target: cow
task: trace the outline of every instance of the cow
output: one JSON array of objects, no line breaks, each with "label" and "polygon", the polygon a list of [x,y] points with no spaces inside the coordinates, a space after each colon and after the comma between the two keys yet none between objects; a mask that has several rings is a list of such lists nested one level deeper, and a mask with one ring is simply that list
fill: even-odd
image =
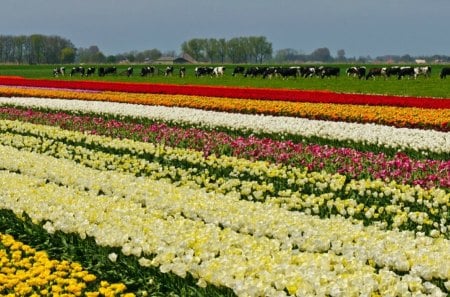
[{"label": "cow", "polygon": [[100,67],[98,71],[98,75],[102,77],[108,74],[117,74],[117,68],[115,67],[111,67],[103,68],[105,67]]},{"label": "cow", "polygon": [[440,78],[442,79],[446,78],[447,75],[450,75],[450,67],[443,67],[441,70],[440,74]]},{"label": "cow", "polygon": [[421,75],[426,76],[424,77],[429,78],[431,74],[431,66],[417,66],[419,67],[414,67],[414,78],[416,78]]},{"label": "cow", "polygon": [[409,66],[403,66],[402,68],[401,66],[398,75],[398,80],[402,79],[403,77],[407,76],[408,78],[415,77],[415,71],[413,67]]},{"label": "cow", "polygon": [[289,77],[292,77],[296,78],[299,74],[299,68],[297,67],[280,67],[275,70],[275,73],[280,75],[283,79],[285,79]]},{"label": "cow", "polygon": [[96,69],[95,67],[88,67],[86,71],[86,76],[90,76],[94,74]]},{"label": "cow", "polygon": [[336,78],[339,76],[340,72],[340,68],[338,67],[322,67],[324,68],[320,69],[320,76],[323,80],[324,77],[328,77],[335,76]]},{"label": "cow", "polygon": [[140,76],[146,76],[150,75],[153,76],[155,72],[155,67],[151,66],[145,66],[147,67],[143,67],[141,70]]},{"label": "cow", "polygon": [[186,72],[186,68],[184,67],[180,67],[179,72],[179,77],[183,78],[184,76],[185,78]]},{"label": "cow", "polygon": [[245,70],[245,68],[241,66],[236,66],[233,71],[232,74],[232,76],[235,76],[237,74],[244,74]]},{"label": "cow", "polygon": [[400,66],[391,66],[389,67],[385,67],[384,73],[383,75],[387,78],[389,78],[391,76],[398,76],[400,72],[401,68]]},{"label": "cow", "polygon": [[53,76],[56,77],[57,77],[61,75],[61,76],[65,76],[65,67],[57,67],[53,69]]},{"label": "cow", "polygon": [[78,73],[81,75],[79,76],[84,76],[85,72],[85,71],[84,67],[80,66],[76,67],[73,67],[71,71],[70,76],[74,76],[73,75]]},{"label": "cow", "polygon": [[318,68],[316,67],[310,66],[312,67],[301,67],[300,70],[300,75],[305,78],[310,77],[311,77],[315,76],[318,72]]},{"label": "cow", "polygon": [[121,72],[120,71],[120,75],[127,75],[125,76],[130,77],[133,73],[134,70],[132,66],[128,66],[130,67],[127,67],[127,69]]},{"label": "cow", "polygon": [[213,74],[214,68],[212,67],[196,67],[194,71],[195,71],[195,76],[198,77],[205,75],[209,75],[212,76]]},{"label": "cow", "polygon": [[373,78],[381,76],[385,76],[386,72],[386,68],[385,67],[379,68],[380,67],[370,68],[366,76],[366,80],[370,79],[368,78]]},{"label": "cow", "polygon": [[172,66],[167,66],[164,72],[164,76],[172,76],[174,69],[174,67]]},{"label": "cow", "polygon": [[355,66],[347,68],[346,72],[347,76],[359,77],[357,78],[360,79],[366,76],[366,67],[364,66]]},{"label": "cow", "polygon": [[264,79],[268,77],[270,78],[275,75],[277,75],[277,72],[280,67],[267,67],[264,72],[262,76],[263,79],[264,77]]},{"label": "cow", "polygon": [[213,70],[213,75],[217,77],[225,75],[224,74],[224,72],[226,68],[223,66],[217,66],[219,67],[214,67]]},{"label": "cow", "polygon": [[249,76],[254,77],[256,77],[260,75],[263,75],[265,71],[266,71],[268,67],[250,67],[245,71],[244,76],[245,77]]}]

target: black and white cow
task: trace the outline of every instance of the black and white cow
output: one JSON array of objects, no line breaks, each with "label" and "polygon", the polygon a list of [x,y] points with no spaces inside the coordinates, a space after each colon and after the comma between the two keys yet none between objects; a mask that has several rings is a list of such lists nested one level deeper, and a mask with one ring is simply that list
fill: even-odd
[{"label": "black and white cow", "polygon": [[86,70],[86,76],[90,76],[94,74],[95,74],[95,72],[96,68],[94,67],[88,67]]},{"label": "black and white cow", "polygon": [[194,71],[195,71],[195,75],[196,77],[200,77],[206,75],[212,76],[213,74],[214,68],[212,67],[196,67]]},{"label": "black and white cow", "polygon": [[389,67],[385,67],[384,69],[384,73],[383,75],[388,78],[391,76],[398,76],[401,70],[401,67],[399,66],[391,66]]},{"label": "black and white cow", "polygon": [[132,66],[128,66],[130,67],[127,67],[127,69],[121,72],[120,75],[127,75],[125,76],[129,77],[133,74],[134,70]]},{"label": "black and white cow", "polygon": [[415,71],[413,67],[409,66],[403,66],[402,68],[401,66],[398,74],[398,78],[399,80],[403,78],[404,77],[409,77],[407,78],[415,77]]},{"label": "black and white cow", "polygon": [[183,78],[184,76],[185,78],[186,72],[186,68],[182,66],[181,68],[180,66],[179,73],[179,77]]},{"label": "black and white cow", "polygon": [[382,76],[385,78],[387,77],[387,73],[389,68],[385,67],[376,67],[369,69],[369,70],[366,76],[366,80],[370,79],[368,78],[373,78]]},{"label": "black and white cow", "polygon": [[366,76],[366,67],[364,66],[355,66],[347,68],[346,72],[347,76],[359,77],[357,78],[360,79]]},{"label": "black and white cow", "polygon": [[244,74],[244,77],[250,76],[252,77],[256,77],[260,75],[263,75],[265,71],[266,71],[268,67],[248,67]]},{"label": "black and white cow", "polygon": [[174,69],[174,67],[172,66],[167,66],[164,72],[164,76],[172,76]]},{"label": "black and white cow", "polygon": [[213,75],[217,77],[222,76],[224,75],[226,68],[223,66],[217,66],[219,67],[214,67],[213,71]]},{"label": "black and white cow", "polygon": [[245,68],[241,66],[236,66],[233,71],[232,74],[232,76],[235,76],[237,74],[244,74],[245,70]]},{"label": "black and white cow", "polygon": [[447,75],[450,75],[450,67],[444,67],[443,69],[442,67],[440,74],[440,78],[442,79],[446,78]]},{"label": "black and white cow", "polygon": [[271,77],[275,76],[280,73],[279,72],[280,67],[267,67],[264,72],[262,76],[262,78],[273,78]]},{"label": "black and white cow", "polygon": [[102,77],[109,74],[117,74],[117,68],[115,67],[100,67],[98,71],[98,75]]},{"label": "black and white cow", "polygon": [[429,78],[431,75],[431,66],[417,66],[419,67],[414,67],[414,78],[416,78],[421,75],[426,76],[424,77]]},{"label": "black and white cow", "polygon": [[317,75],[318,71],[318,67],[310,66],[308,67],[301,67],[300,70],[300,75],[305,78],[309,78],[314,76]]},{"label": "black and white cow", "polygon": [[79,76],[84,76],[85,72],[85,68],[81,66],[77,66],[79,67],[73,67],[71,71],[70,76],[74,76],[73,75],[78,73],[81,75]]},{"label": "black and white cow", "polygon": [[280,75],[283,79],[285,79],[289,77],[293,77],[296,78],[299,74],[300,71],[298,67],[281,67],[275,69],[275,73]]},{"label": "black and white cow", "polygon": [[338,67],[331,67],[327,66],[320,69],[320,76],[323,80],[324,77],[328,77],[335,76],[336,78],[339,76],[340,72],[340,68]]},{"label": "black and white cow", "polygon": [[155,67],[153,66],[145,66],[147,67],[143,67],[141,70],[140,76],[153,76],[155,72]]},{"label": "black and white cow", "polygon": [[57,67],[53,69],[53,76],[56,77],[61,76],[65,76],[65,67]]}]

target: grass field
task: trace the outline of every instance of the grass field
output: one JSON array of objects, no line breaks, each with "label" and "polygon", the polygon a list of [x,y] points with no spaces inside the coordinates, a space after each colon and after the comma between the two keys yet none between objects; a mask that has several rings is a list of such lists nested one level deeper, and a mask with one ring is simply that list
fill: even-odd
[{"label": "grass field", "polygon": [[[342,64],[337,66],[342,70],[339,78],[291,78],[284,80],[280,78],[264,79],[260,77],[254,78],[238,76],[234,77],[231,75],[234,65],[226,65],[225,75],[221,77],[195,77],[194,72],[195,65],[186,65],[186,75],[183,79],[178,76],[179,65],[175,65],[174,76],[166,77],[162,74],[166,66],[162,65],[155,66],[160,69],[160,75],[145,77],[139,76],[142,65],[134,65],[134,74],[130,77],[121,74],[129,65],[121,65],[117,66],[119,74],[100,77],[96,74],[88,78],[76,75],[71,78],[68,74],[73,65],[66,65],[66,76],[53,79],[78,80],[87,80],[120,81],[179,84],[193,85],[197,84],[206,85],[216,85],[250,87],[280,88],[314,90],[325,90],[348,93],[358,93],[381,94],[427,97],[450,98],[450,79],[439,79],[439,73],[444,65],[433,65],[431,78],[420,77],[416,79],[408,79],[398,80],[395,76],[388,79],[381,78],[365,80],[345,76],[345,69],[352,65]],[[0,65],[0,76],[10,75],[31,78],[53,78],[52,70],[56,65]],[[103,65],[83,65],[87,68],[91,66],[97,68]],[[383,65],[367,65],[367,69]]]}]

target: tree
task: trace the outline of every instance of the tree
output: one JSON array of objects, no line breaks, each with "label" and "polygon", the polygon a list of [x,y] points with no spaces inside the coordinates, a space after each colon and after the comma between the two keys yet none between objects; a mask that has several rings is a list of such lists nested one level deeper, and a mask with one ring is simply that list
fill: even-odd
[{"label": "tree", "polygon": [[76,51],[74,48],[70,47],[66,47],[61,50],[61,55],[60,57],[61,63],[72,63],[75,61]]},{"label": "tree", "polygon": [[272,44],[268,42],[264,36],[252,36],[248,38],[249,52],[252,56],[256,64],[257,63],[259,62],[261,64],[264,58],[266,58],[270,59],[272,55]]},{"label": "tree", "polygon": [[86,49],[84,48],[79,48],[77,52],[77,58],[76,60],[80,63],[103,63],[107,60],[103,53],[99,50],[98,46],[94,45],[93,45]]},{"label": "tree", "polygon": [[325,48],[319,48],[313,51],[310,55],[310,59],[314,61],[317,61],[330,62],[332,59],[330,52],[328,48],[324,47]]},{"label": "tree", "polygon": [[205,60],[205,39],[194,38],[182,44],[181,47],[182,52],[184,52],[188,54],[198,61]]},{"label": "tree", "polygon": [[346,61],[345,54],[346,54],[344,49],[339,49],[337,52],[337,57],[338,61]]}]

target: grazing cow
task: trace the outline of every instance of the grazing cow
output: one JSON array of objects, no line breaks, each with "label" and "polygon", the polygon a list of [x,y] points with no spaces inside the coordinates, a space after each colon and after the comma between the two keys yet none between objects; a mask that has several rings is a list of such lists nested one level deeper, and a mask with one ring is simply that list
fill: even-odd
[{"label": "grazing cow", "polygon": [[147,67],[143,67],[141,70],[140,76],[146,76],[150,75],[153,76],[155,72],[155,67],[151,66],[145,66]]},{"label": "grazing cow", "polygon": [[90,76],[94,74],[96,69],[95,67],[88,67],[86,71],[86,76]]},{"label": "grazing cow", "polygon": [[214,68],[212,67],[196,67],[195,70],[195,76],[198,77],[205,75],[209,75],[212,76],[213,74]]},{"label": "grazing cow", "polygon": [[166,76],[172,76],[174,69],[174,67],[172,66],[167,66],[165,70],[164,75],[164,76],[168,77]]},{"label": "grazing cow", "polygon": [[315,76],[318,72],[318,68],[316,67],[301,67],[300,70],[300,75],[305,78],[310,77],[311,77]]},{"label": "grazing cow", "polygon": [[409,78],[414,77],[415,77],[415,72],[413,67],[407,66],[403,66],[405,67],[400,67],[400,70],[398,74],[398,78],[399,80],[406,76]]},{"label": "grazing cow", "polygon": [[134,71],[132,66],[129,66],[127,69],[121,72],[120,71],[120,75],[127,75],[125,76],[129,77],[133,74],[133,70]]},{"label": "grazing cow", "polygon": [[184,67],[180,67],[179,72],[179,77],[183,78],[184,76],[185,78],[186,72],[186,68]]},{"label": "grazing cow", "polygon": [[280,67],[275,70],[275,73],[280,75],[283,79],[285,79],[292,76],[292,77],[296,78],[299,74],[299,68],[297,67]]},{"label": "grazing cow", "polygon": [[235,67],[232,73],[232,76],[235,76],[237,74],[244,74],[245,70],[245,68],[241,66],[236,66],[238,67]]},{"label": "grazing cow", "polygon": [[64,76],[65,76],[65,67],[56,67],[58,68],[54,68],[53,71],[53,76],[56,77],[61,76],[59,75]]},{"label": "grazing cow", "polygon": [[349,67],[346,71],[347,76],[359,77],[357,78],[360,79],[366,76],[366,67],[364,66],[352,66],[354,67]]},{"label": "grazing cow", "polygon": [[224,72],[226,68],[223,66],[217,66],[219,67],[214,67],[213,71],[213,75],[217,76],[215,77],[223,76],[224,74]]},{"label": "grazing cow", "polygon": [[264,72],[262,76],[263,79],[268,78],[266,77],[270,78],[275,75],[277,75],[277,72],[280,67],[267,67]]},{"label": "grazing cow", "polygon": [[440,74],[440,78],[442,79],[446,78],[447,75],[450,75],[450,67],[444,67],[443,69],[442,67]]},{"label": "grazing cow", "polygon": [[324,68],[320,69],[320,76],[323,80],[324,77],[328,77],[335,76],[336,78],[339,76],[340,72],[340,68],[338,67],[322,67]]},{"label": "grazing cow", "polygon": [[369,69],[369,70],[366,76],[366,80],[370,79],[368,78],[373,78],[381,76],[385,76],[386,71],[386,67],[380,68],[376,67],[378,68],[373,68]]},{"label": "grazing cow", "polygon": [[80,66],[76,67],[73,67],[71,71],[70,76],[74,76],[73,75],[78,73],[81,75],[79,76],[84,76],[85,72],[85,71],[84,67]]},{"label": "grazing cow", "polygon": [[117,74],[117,68],[115,67],[111,67],[103,68],[105,67],[100,67],[98,71],[98,75],[102,77],[108,74]]},{"label": "grazing cow", "polygon": [[431,74],[431,66],[423,66],[419,67],[414,67],[414,78],[416,78],[421,75],[426,76],[424,77],[429,78]]},{"label": "grazing cow", "polygon": [[399,66],[389,66],[391,67],[386,67],[385,70],[384,76],[388,78],[391,76],[398,76],[401,70],[401,67]]},{"label": "grazing cow", "polygon": [[266,71],[268,67],[250,67],[245,71],[244,76],[245,77],[249,76],[253,77],[257,77],[259,75],[263,75],[265,71]]}]

